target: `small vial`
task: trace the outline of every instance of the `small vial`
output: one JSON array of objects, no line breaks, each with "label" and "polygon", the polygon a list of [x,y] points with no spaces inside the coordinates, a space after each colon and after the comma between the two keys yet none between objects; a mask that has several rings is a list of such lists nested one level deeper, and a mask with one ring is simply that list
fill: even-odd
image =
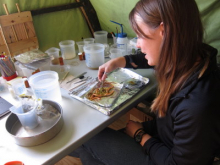
[{"label": "small vial", "polygon": [[85,53],[86,52],[81,53],[83,54],[83,60],[86,60]]},{"label": "small vial", "polygon": [[60,65],[64,65],[63,58],[60,54],[59,56],[59,61]]},{"label": "small vial", "polygon": [[79,59],[81,61],[83,61],[84,60],[83,55],[83,53],[81,52],[78,53]]}]

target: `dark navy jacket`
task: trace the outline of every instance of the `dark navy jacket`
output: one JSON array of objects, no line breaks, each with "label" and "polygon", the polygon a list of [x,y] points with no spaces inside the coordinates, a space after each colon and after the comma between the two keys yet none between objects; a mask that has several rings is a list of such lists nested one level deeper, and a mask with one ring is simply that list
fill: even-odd
[{"label": "dark navy jacket", "polygon": [[[155,120],[143,123],[146,132],[153,136],[145,143],[144,148],[145,152],[149,155],[153,164],[162,165],[176,165],[174,164],[183,165],[211,165],[215,155],[220,151],[220,72],[217,66],[216,59],[217,50],[205,44],[206,52],[210,54],[211,58],[208,68],[202,77],[198,79],[199,71],[195,72],[187,81],[181,91],[180,91],[170,98],[168,110],[166,116],[162,118],[156,118]],[[141,68],[148,67],[144,58],[144,54],[137,55],[125,56],[126,60],[126,67],[133,67],[128,63],[132,62],[136,63]]]}]

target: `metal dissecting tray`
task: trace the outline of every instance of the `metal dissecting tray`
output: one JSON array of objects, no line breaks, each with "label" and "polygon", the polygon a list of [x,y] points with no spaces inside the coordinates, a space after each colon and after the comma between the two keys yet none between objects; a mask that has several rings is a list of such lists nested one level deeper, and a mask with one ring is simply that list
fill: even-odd
[{"label": "metal dissecting tray", "polygon": [[58,118],[52,119],[39,119],[39,125],[35,128],[30,130],[24,129],[16,115],[12,113],[8,118],[6,122],[6,129],[10,135],[14,138],[16,144],[20,145],[21,146],[35,146],[44,143],[48,141],[57,135],[60,131],[63,125],[63,111],[61,106],[55,102],[48,100],[43,100],[43,104],[48,104],[55,108],[59,114]]}]

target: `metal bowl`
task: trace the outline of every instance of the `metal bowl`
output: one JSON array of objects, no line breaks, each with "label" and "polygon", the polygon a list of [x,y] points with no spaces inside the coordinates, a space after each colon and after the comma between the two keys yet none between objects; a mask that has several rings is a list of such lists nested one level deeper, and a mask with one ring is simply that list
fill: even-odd
[{"label": "metal bowl", "polygon": [[39,123],[39,126],[31,130],[24,129],[21,124],[18,118],[15,114],[11,113],[6,122],[6,129],[10,135],[14,138],[16,144],[20,145],[21,146],[35,146],[44,143],[48,141],[57,135],[60,131],[63,125],[63,112],[62,108],[58,103],[48,100],[43,100],[43,104],[49,104],[55,108],[60,114],[60,116],[56,118],[53,122],[44,121]]}]

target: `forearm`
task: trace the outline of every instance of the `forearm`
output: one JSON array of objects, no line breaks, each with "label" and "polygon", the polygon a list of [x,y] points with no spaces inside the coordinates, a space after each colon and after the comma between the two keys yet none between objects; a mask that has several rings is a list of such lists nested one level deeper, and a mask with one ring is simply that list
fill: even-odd
[{"label": "forearm", "polygon": [[125,57],[117,57],[119,58],[112,59],[112,63],[115,65],[115,69],[118,68],[124,68],[126,66],[126,62]]},{"label": "forearm", "polygon": [[140,143],[143,147],[144,145],[144,144],[152,137],[148,134],[144,134]]}]

